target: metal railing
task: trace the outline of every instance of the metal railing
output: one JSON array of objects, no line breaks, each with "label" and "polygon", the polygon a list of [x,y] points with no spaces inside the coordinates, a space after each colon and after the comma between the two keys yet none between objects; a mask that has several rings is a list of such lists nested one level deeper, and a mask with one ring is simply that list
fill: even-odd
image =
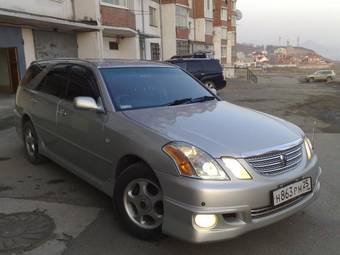
[{"label": "metal railing", "polygon": [[258,78],[249,68],[245,68],[247,69],[247,80],[253,82],[253,83],[257,83],[258,82]]}]

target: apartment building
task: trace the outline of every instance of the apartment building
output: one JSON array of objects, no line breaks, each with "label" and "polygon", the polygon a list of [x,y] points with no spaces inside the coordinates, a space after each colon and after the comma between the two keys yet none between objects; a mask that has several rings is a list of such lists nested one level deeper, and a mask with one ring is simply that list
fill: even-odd
[{"label": "apartment building", "polygon": [[183,55],[199,51],[205,51],[210,52],[216,58],[220,60],[225,67],[226,76],[233,77],[233,64],[235,52],[236,36],[236,0],[161,0],[162,22],[163,55],[165,59],[170,58],[175,55]]},{"label": "apartment building", "polygon": [[232,65],[233,47],[235,43],[235,23],[234,18],[235,0],[43,0],[0,0],[0,92],[15,92],[19,82],[28,66],[33,60],[60,57],[99,58],[111,58],[161,60],[168,59],[175,55],[181,55],[202,50],[209,51],[225,65]]},{"label": "apartment building", "polygon": [[160,9],[159,2],[154,0],[26,0],[0,0],[0,92],[15,92],[19,82],[28,66],[33,60],[60,57],[103,58],[144,59],[161,60],[160,17]]}]

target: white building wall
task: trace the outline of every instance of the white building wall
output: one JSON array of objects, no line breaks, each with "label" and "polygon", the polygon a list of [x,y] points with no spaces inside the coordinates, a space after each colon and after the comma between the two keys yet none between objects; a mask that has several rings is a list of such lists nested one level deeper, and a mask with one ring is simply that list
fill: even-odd
[{"label": "white building wall", "polygon": [[103,57],[103,46],[102,33],[100,32],[79,32],[77,34],[78,54],[79,58],[99,58]]},{"label": "white building wall", "polygon": [[221,44],[221,37],[222,31],[221,27],[214,27],[213,46],[214,44],[214,57],[217,59],[221,60],[222,51],[221,49],[222,45]]},{"label": "white building wall", "polygon": [[0,0],[0,7],[4,9],[8,9],[12,10],[25,12],[42,15],[55,17],[65,19],[73,19],[73,11],[72,0],[61,0],[63,1],[55,0]]},{"label": "white building wall", "polygon": [[79,21],[100,21],[100,11],[99,7],[100,5],[100,0],[74,0],[74,5],[75,9],[74,13],[75,15],[75,19]]},{"label": "white building wall", "polygon": [[[205,18],[213,19],[213,0],[204,0],[204,14]],[[207,8],[210,7],[209,9]]]},{"label": "white building wall", "polygon": [[205,42],[205,18],[197,18],[199,19],[195,19],[195,39],[193,40],[201,42]]},{"label": "white building wall", "polygon": [[24,50],[26,66],[28,68],[31,63],[32,62],[36,60],[35,49],[34,42],[34,38],[32,29],[30,29],[22,28],[22,35],[24,46]]},{"label": "white building wall", "polygon": [[175,55],[176,55],[176,13],[175,4],[162,4],[162,20],[163,28],[162,32],[163,44],[163,49],[164,59],[168,59]]},{"label": "white building wall", "polygon": [[[134,4],[135,8],[136,20],[136,29],[143,33],[158,36],[160,36],[160,8],[159,4],[154,1],[150,0],[135,0]],[[149,6],[156,9],[157,17],[157,27],[153,26],[150,26]],[[144,16],[144,29],[143,26],[143,16]],[[142,15],[141,14],[143,10],[144,14],[145,15]],[[142,8],[142,4],[143,2],[143,6]]]},{"label": "white building wall", "polygon": [[[137,37],[126,38],[120,39],[115,38],[105,37],[103,39],[103,50],[104,58],[128,59],[138,59],[139,57],[139,38]],[[118,40],[119,45],[119,49],[117,50],[110,50],[109,46],[109,42],[112,41],[116,41]]]}]

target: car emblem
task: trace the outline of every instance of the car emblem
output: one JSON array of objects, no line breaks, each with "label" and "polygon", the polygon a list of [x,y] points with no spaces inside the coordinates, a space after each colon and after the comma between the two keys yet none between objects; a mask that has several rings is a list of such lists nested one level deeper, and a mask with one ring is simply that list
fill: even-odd
[{"label": "car emblem", "polygon": [[281,153],[280,158],[283,168],[284,167],[287,165],[287,160],[286,155],[282,154]]}]

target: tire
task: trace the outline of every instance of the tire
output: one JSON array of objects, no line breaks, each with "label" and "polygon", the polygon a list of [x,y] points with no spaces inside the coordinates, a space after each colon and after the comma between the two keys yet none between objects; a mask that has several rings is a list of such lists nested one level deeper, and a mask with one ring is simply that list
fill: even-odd
[{"label": "tire", "polygon": [[332,77],[327,77],[326,82],[329,83],[333,81]]},{"label": "tire", "polygon": [[26,158],[33,164],[40,164],[44,162],[46,158],[42,155],[39,152],[39,142],[37,134],[31,121],[26,121],[23,126],[23,137],[25,152]]},{"label": "tire", "polygon": [[205,82],[204,80],[204,84],[207,88],[212,89],[216,89],[215,83],[214,82],[210,80],[206,80]]},{"label": "tire", "polygon": [[132,235],[143,240],[153,241],[161,239],[162,235],[162,225],[164,212],[163,205],[163,195],[158,181],[155,175],[147,165],[141,162],[137,162],[124,170],[122,174],[118,177],[114,194],[114,201],[120,221],[125,229]]}]

